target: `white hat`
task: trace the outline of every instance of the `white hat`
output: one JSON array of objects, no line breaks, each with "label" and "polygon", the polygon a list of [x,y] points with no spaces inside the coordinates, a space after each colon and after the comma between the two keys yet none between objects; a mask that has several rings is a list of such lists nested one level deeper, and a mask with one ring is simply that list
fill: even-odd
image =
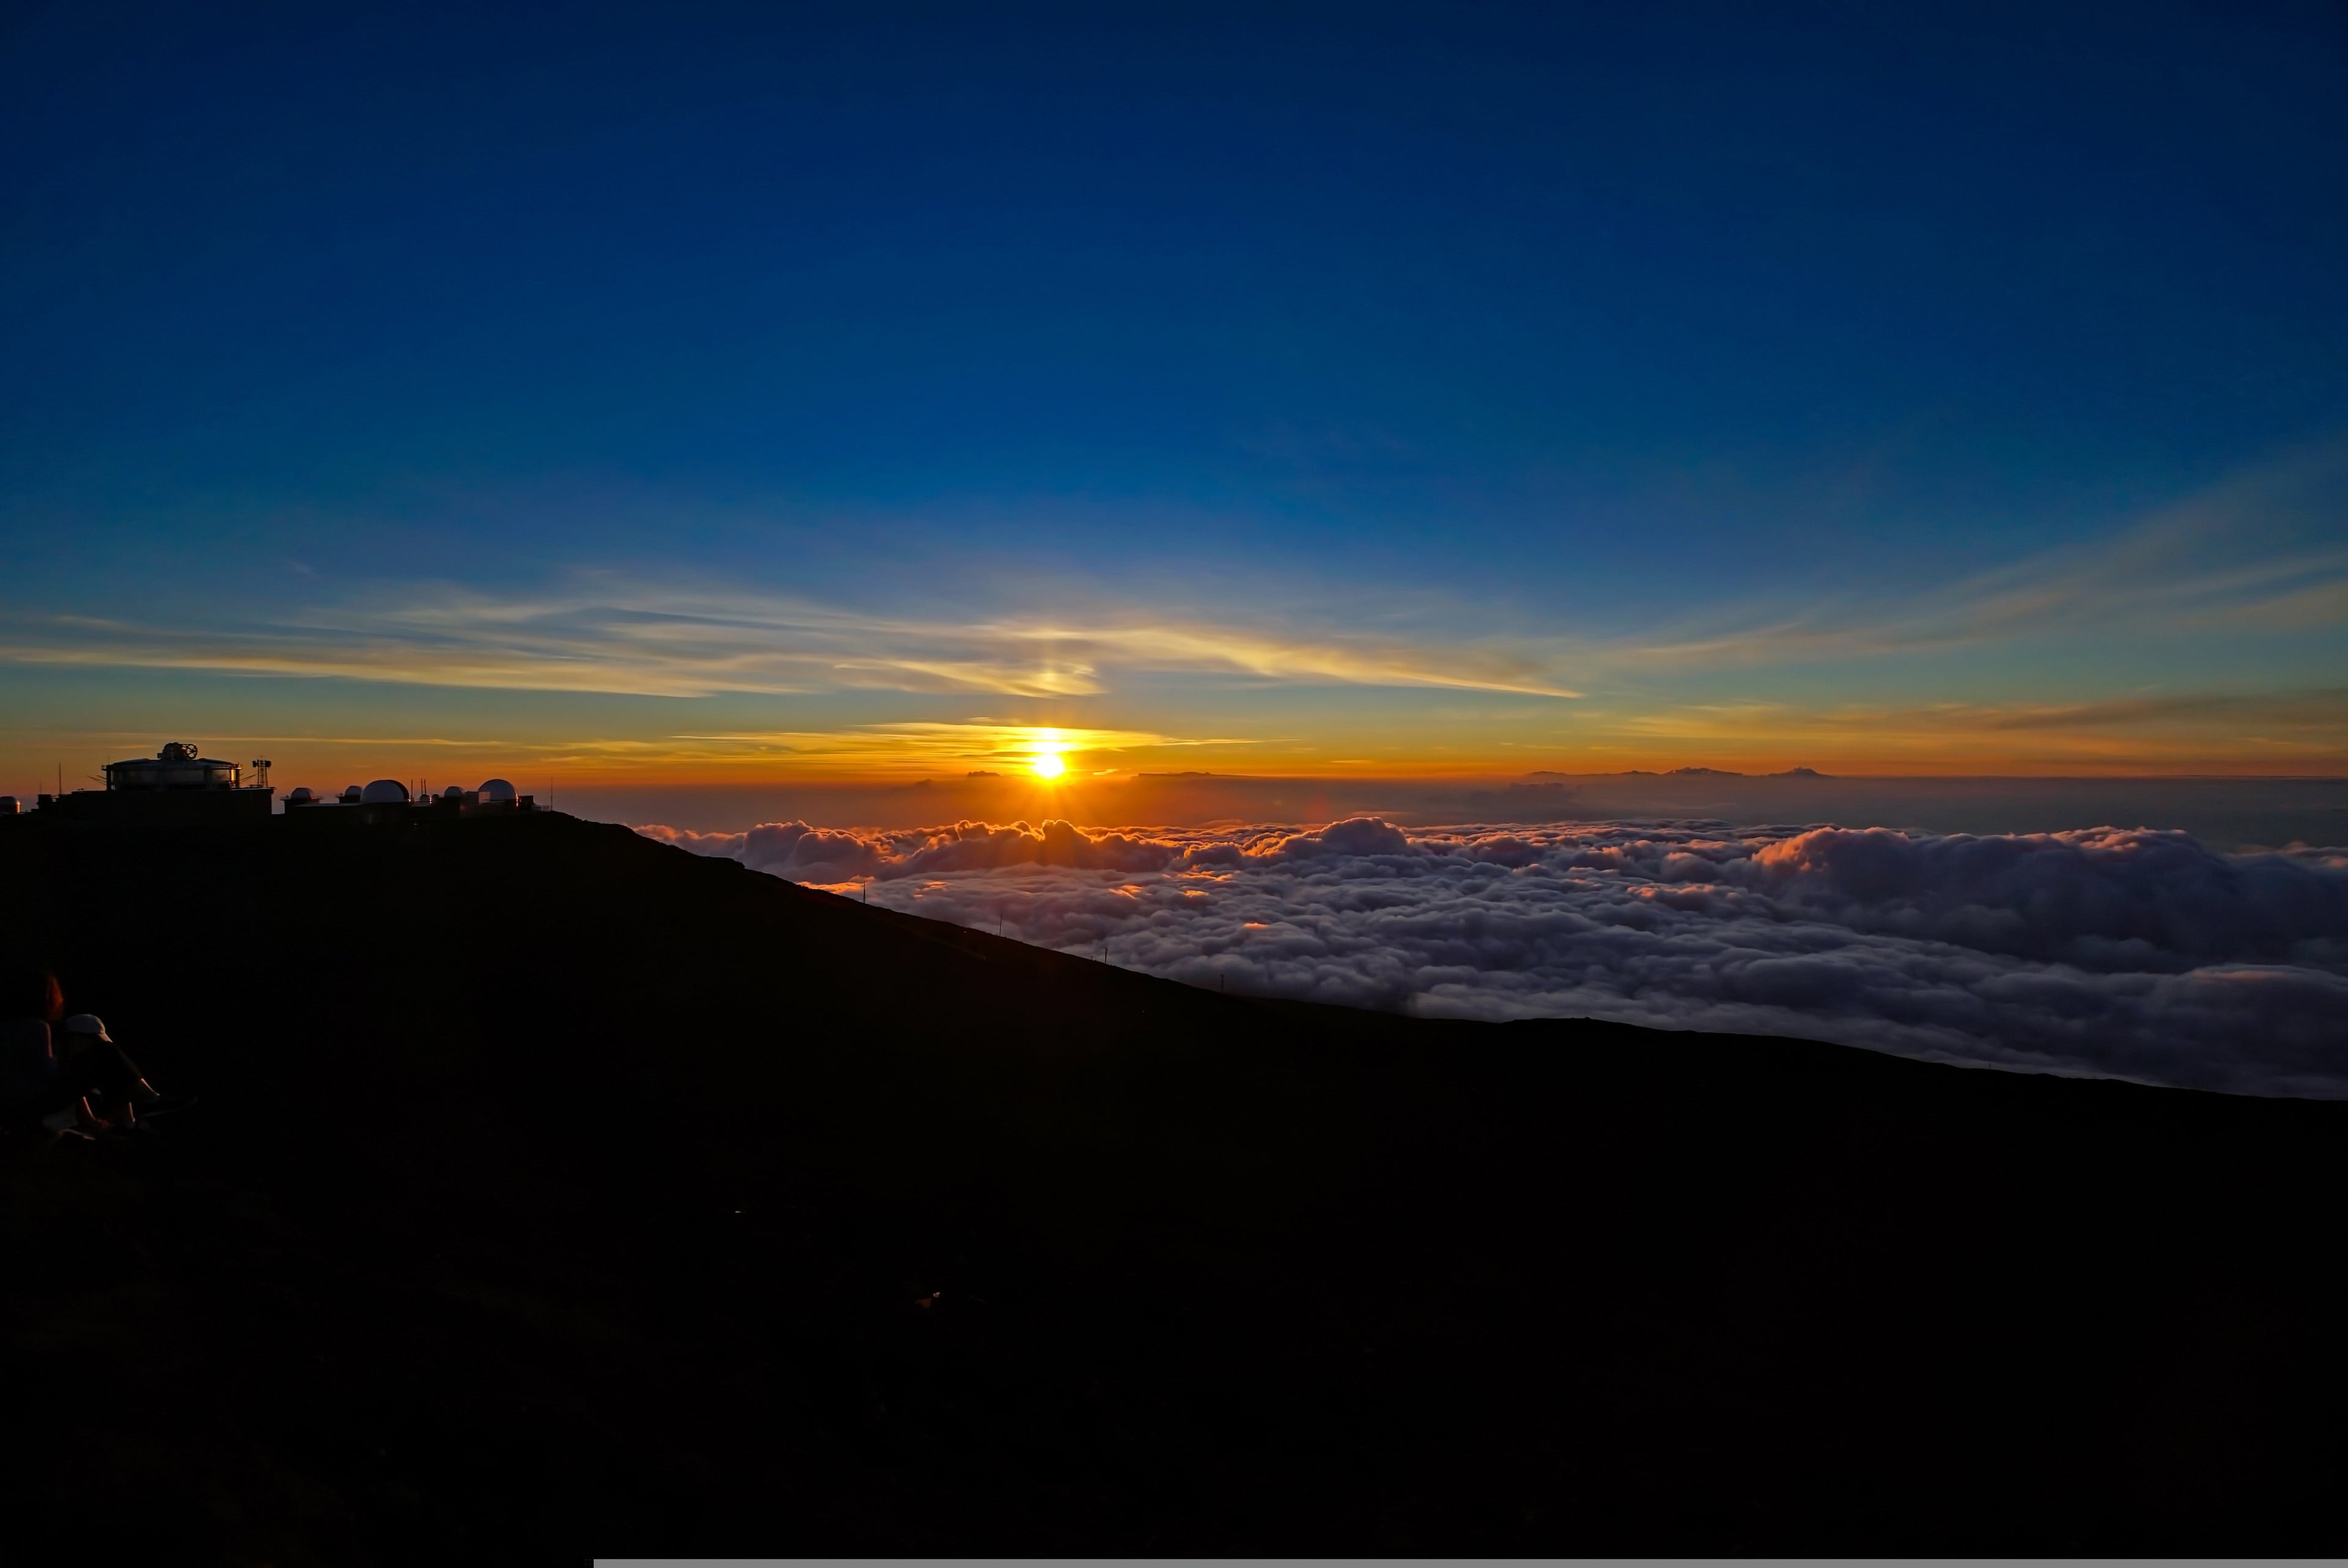
[{"label": "white hat", "polygon": [[82,1013],[68,1016],[62,1026],[67,1033],[94,1036],[98,1041],[112,1044],[101,1020],[96,1014]]}]

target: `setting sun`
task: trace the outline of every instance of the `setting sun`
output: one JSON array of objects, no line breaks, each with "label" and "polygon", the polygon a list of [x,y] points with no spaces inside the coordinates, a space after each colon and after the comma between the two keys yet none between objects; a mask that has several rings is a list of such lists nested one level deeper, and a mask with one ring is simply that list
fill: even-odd
[{"label": "setting sun", "polygon": [[1060,776],[1064,773],[1065,765],[1058,754],[1046,753],[1037,756],[1032,764],[1034,772],[1041,778],[1051,779]]}]

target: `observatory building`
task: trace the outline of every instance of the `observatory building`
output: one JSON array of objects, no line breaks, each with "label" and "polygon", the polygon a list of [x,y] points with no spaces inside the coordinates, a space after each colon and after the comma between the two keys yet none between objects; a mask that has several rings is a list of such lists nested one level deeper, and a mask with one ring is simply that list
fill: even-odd
[{"label": "observatory building", "polygon": [[268,816],[273,794],[268,781],[269,761],[260,759],[246,764],[202,757],[194,744],[174,742],[164,744],[155,756],[106,764],[103,788],[38,796],[37,807],[68,818],[158,822],[235,822]]},{"label": "observatory building", "polygon": [[[264,821],[271,816],[274,796],[266,759],[242,764],[204,757],[194,744],[176,742],[164,744],[155,755],[106,764],[102,788],[37,795],[38,812],[64,819],[129,823],[212,824]],[[378,779],[366,785],[352,784],[336,795],[324,795],[307,787],[293,788],[284,798],[285,816],[309,822],[392,825],[535,811],[535,801],[501,778],[491,778],[475,789],[451,784],[437,794],[414,793],[400,780]],[[14,815],[19,808],[15,797],[0,796],[0,815]]]},{"label": "observatory building", "polygon": [[454,816],[473,816],[536,809],[532,796],[520,795],[509,781],[494,777],[475,789],[451,784],[437,794],[413,794],[404,781],[380,778],[363,786],[352,784],[335,796],[322,795],[305,786],[294,789],[285,799],[285,815],[308,820],[388,824]]}]

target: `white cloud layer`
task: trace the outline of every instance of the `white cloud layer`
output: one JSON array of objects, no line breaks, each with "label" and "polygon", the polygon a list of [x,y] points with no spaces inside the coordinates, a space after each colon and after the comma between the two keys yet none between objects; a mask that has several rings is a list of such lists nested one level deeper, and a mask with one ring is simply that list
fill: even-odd
[{"label": "white cloud layer", "polygon": [[1313,829],[1082,831],[1065,823],[847,833],[788,822],[726,835],[644,827],[647,835],[804,883],[866,883],[872,901],[1186,981],[1248,992],[1473,1020],[1587,1016],[1654,1027],[1814,1038],[1915,1056],[2255,1093],[2348,1097],[2348,851],[2223,855],[2182,834],[2107,828],[2043,835],[1928,835],[1825,827],[1727,828],[1709,824],[1404,829],[1367,816]]}]

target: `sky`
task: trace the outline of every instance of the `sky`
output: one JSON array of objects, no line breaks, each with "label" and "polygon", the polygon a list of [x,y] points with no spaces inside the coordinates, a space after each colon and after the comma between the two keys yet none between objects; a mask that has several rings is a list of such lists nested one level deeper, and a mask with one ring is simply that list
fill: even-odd
[{"label": "sky", "polygon": [[177,737],[321,789],[384,775],[610,790],[891,789],[1061,766],[1060,787],[1153,773],[1426,782],[1701,767],[1862,774],[2348,774],[2348,13],[2336,6],[1147,6],[139,7],[14,5],[0,31],[0,790],[50,788]]}]

